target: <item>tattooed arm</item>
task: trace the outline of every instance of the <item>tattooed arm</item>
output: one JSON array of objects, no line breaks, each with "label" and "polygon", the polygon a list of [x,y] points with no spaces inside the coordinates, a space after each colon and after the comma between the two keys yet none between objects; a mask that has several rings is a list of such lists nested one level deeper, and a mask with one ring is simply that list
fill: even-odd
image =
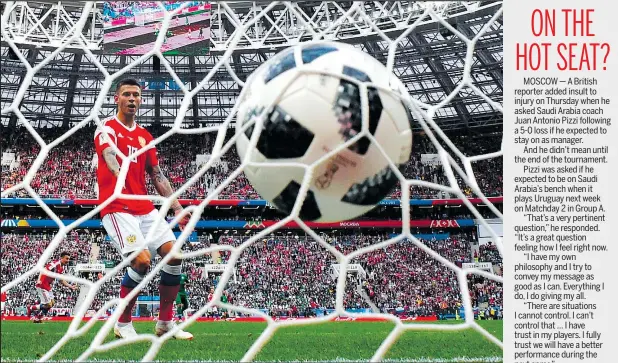
[{"label": "tattooed arm", "polygon": [[113,173],[115,177],[119,177],[118,176],[120,172],[120,165],[116,157],[116,153],[112,147],[107,147],[104,151],[103,149],[102,155],[104,159],[109,170]]},{"label": "tattooed arm", "polygon": [[[146,169],[152,180],[154,186],[157,191],[160,195],[164,197],[168,197],[173,194],[173,190],[170,183],[163,173],[159,165],[152,166],[148,165]],[[171,206],[175,212],[182,210],[182,206],[180,204],[178,200],[174,200]]]},{"label": "tattooed arm", "polygon": [[[160,195],[167,198],[173,194],[173,189],[169,181],[161,170],[155,148],[153,148],[146,153],[147,158],[146,167],[146,171],[150,176],[155,188]],[[191,214],[183,209],[180,203],[176,198],[172,202],[171,207],[174,211],[176,217],[180,217],[178,221],[178,226],[182,231],[188,223],[191,216]]]}]

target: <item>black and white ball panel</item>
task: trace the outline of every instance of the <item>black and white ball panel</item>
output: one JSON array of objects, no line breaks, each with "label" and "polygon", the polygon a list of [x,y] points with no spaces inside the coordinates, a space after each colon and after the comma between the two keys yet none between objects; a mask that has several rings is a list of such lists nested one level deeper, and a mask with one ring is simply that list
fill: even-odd
[{"label": "black and white ball panel", "polygon": [[[267,84],[274,79],[286,71],[296,68],[297,66],[295,61],[294,48],[288,48],[275,56],[274,62],[265,70],[263,77],[264,84]],[[301,51],[301,57],[303,64],[311,63],[316,59],[328,53],[339,51],[338,48],[334,46],[325,44],[314,44],[303,48]]]},{"label": "black and white ball panel", "polygon": [[313,45],[308,45],[302,48],[301,52],[301,56],[303,64],[307,64],[312,62],[316,59],[326,54],[338,51],[340,48],[333,45],[327,44],[311,44]]},{"label": "black and white ball panel", "polygon": [[[282,191],[280,194],[273,199],[273,203],[278,209],[287,214],[291,213],[298,197],[301,185],[295,181],[291,181]],[[313,191],[308,190],[300,210],[299,215],[300,218],[305,221],[313,221],[317,220],[321,217],[321,213],[317,204]]]},{"label": "black and white ball panel", "polygon": [[264,84],[268,84],[269,82],[285,72],[296,67],[296,61],[295,63],[293,48],[289,48],[282,51],[276,55],[271,63],[267,65],[267,68],[264,72],[263,77],[262,75]]},{"label": "black and white ball panel", "polygon": [[256,146],[258,151],[267,158],[272,160],[283,159],[301,158],[305,155],[314,138],[314,134],[302,125],[292,116],[279,106],[275,106],[267,115]]},{"label": "black and white ball panel", "polygon": [[[346,148],[315,166],[309,192],[301,210],[300,218],[323,222],[343,220],[366,213],[388,194],[399,180],[389,166],[388,158],[397,166],[409,160],[411,149],[411,135],[409,114],[399,98],[372,87],[368,92],[369,105],[368,130],[379,142],[386,156],[366,137],[350,147]],[[296,162],[307,166],[314,163],[361,131],[362,119],[359,87],[354,83],[331,75],[306,74],[299,76],[283,94],[276,107],[269,111],[252,160]],[[245,122],[254,114],[274,100],[279,92],[302,67],[342,74],[389,89],[405,90],[404,85],[374,58],[346,44],[322,43],[288,49],[277,55],[271,64],[265,63],[251,78],[250,91],[239,108],[238,122]],[[274,204],[285,213],[289,213],[294,205],[304,174],[303,168],[285,167],[245,168],[247,177],[261,196]],[[243,158],[252,132],[246,132],[237,143],[238,152]],[[304,64],[295,63],[300,58]]]},{"label": "black and white ball panel", "polygon": [[360,182],[353,184],[341,200],[344,202],[358,205],[375,207],[374,206],[385,198],[396,185],[398,181],[397,176],[390,166],[388,166],[373,175]]}]

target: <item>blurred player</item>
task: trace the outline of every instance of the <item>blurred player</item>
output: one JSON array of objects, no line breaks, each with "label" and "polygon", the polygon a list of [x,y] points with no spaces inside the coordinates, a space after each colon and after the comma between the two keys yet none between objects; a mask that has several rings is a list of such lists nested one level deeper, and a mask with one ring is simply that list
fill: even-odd
[{"label": "blurred player", "polygon": [[[37,310],[36,317],[37,321],[50,310],[54,306],[55,301],[52,289],[55,283],[55,278],[42,274],[40,274],[35,285],[36,290],[39,297],[39,304],[32,305],[28,307],[28,315],[30,315]],[[67,252],[62,252],[60,260],[55,260],[47,264],[44,268],[49,271],[61,274],[65,273],[65,267],[70,261],[70,254]],[[60,282],[66,287],[72,290],[78,290],[77,286],[71,284],[64,280]]]},{"label": "blurred player", "polygon": [[[228,294],[227,290],[224,290],[221,296],[220,301],[223,303],[228,303]],[[221,318],[223,319],[227,319],[229,316],[227,311],[225,308],[221,308]]]},{"label": "blurred player", "polygon": [[188,276],[183,273],[180,279],[180,288],[175,302],[177,307],[177,315],[181,321],[184,317],[184,311],[188,309],[189,305],[187,292],[185,287],[188,285]]},{"label": "blurred player", "polygon": [[[150,229],[154,226],[158,213],[151,201],[139,200],[116,199],[101,211],[103,225],[122,256],[126,257],[134,251],[141,251],[127,269],[121,284],[120,297],[124,298],[141,282],[151,266],[151,260],[155,253],[164,258],[170,251],[176,239],[168,223],[164,220],[158,225],[151,239],[145,239]],[[144,128],[136,123],[136,115],[141,103],[141,86],[135,79],[125,79],[118,83],[114,98],[118,108],[116,116],[103,121],[103,128],[95,131],[94,140],[98,158],[97,179],[99,190],[99,203],[106,201],[113,193],[120,170],[120,160],[111,145],[115,144],[122,153],[127,156],[145,147],[153,141],[152,135]],[[156,149],[153,147],[143,154],[130,160],[128,173],[122,190],[123,194],[148,195],[145,174],[149,175],[155,188],[160,195],[168,198],[173,192],[172,187],[160,168]],[[181,260],[172,258],[161,270],[159,287],[160,297],[160,315],[154,331],[160,337],[175,326],[173,319],[173,304],[180,288]],[[132,337],[137,335],[132,325],[131,313],[136,301],[137,294],[129,303],[116,323],[114,330],[116,336],[122,338]],[[173,337],[177,339],[193,339],[193,334],[179,330]],[[172,207],[176,215],[183,214],[183,209],[178,200],[173,200]],[[188,223],[189,215],[185,213],[179,224],[181,230]]]},{"label": "blurred player", "polygon": [[[217,313],[217,306],[212,306],[206,309],[207,315],[207,316],[212,317]],[[214,296],[215,289],[214,287],[210,287],[209,292],[207,296],[207,302],[213,301],[212,300]]]},{"label": "blurred player", "polygon": [[0,312],[4,313],[6,303],[7,299],[7,294],[6,292],[2,292],[0,295]]}]

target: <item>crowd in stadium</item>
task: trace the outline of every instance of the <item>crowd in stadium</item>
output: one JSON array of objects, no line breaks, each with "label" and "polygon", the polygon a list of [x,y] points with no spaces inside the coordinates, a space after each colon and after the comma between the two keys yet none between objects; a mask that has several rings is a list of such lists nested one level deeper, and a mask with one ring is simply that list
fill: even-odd
[{"label": "crowd in stadium", "polygon": [[[336,284],[331,275],[331,265],[336,262],[335,257],[312,239],[305,236],[281,235],[256,242],[243,253],[237,263],[236,282],[229,282],[225,293],[228,301],[241,306],[266,308],[275,315],[284,315],[312,308],[334,309]],[[403,242],[359,256],[353,262],[361,265],[367,275],[350,275],[344,298],[347,307],[369,308],[368,299],[381,311],[407,315],[429,315],[457,307],[461,303],[458,283],[452,271],[410,242]],[[96,161],[91,140],[95,128],[83,127],[51,151],[45,159],[30,185],[42,198],[73,198],[96,199]],[[210,153],[214,141],[204,135],[174,135],[158,146],[162,168],[175,189],[184,184],[199,170],[195,155]],[[36,261],[26,256],[39,256],[54,235],[36,233],[27,235],[10,233],[3,236],[2,253],[2,284],[9,282],[32,267]],[[15,153],[15,162],[2,167],[3,188],[11,187],[22,180],[39,154],[40,147],[28,132],[21,128],[10,132],[1,141],[3,151]],[[69,250],[74,262],[88,262],[93,242],[99,245],[96,260],[120,263],[121,257],[101,232],[78,231],[68,236],[57,250]],[[229,152],[180,197],[188,199],[202,199],[241,164],[234,147]],[[435,153],[435,146],[425,138],[416,136],[412,158],[402,169],[405,177],[447,185],[442,167],[421,162],[421,154]],[[494,158],[473,164],[477,183],[486,196],[502,196],[502,158]],[[457,263],[472,262],[469,236],[460,233],[445,240],[424,240],[425,244],[448,260]],[[188,288],[193,306],[206,305],[209,289],[217,283],[218,275],[205,276],[203,270],[194,263],[197,259],[185,263],[185,271],[192,282]],[[387,234],[325,236],[335,248],[345,253],[388,239]],[[496,151],[496,137],[456,136],[451,139],[468,156]],[[488,280],[483,282],[475,281],[470,292],[476,306],[483,303],[501,305],[502,294],[500,285]],[[218,199],[261,199],[242,173],[219,194]],[[29,303],[36,299],[33,276],[10,291],[10,298],[15,303]],[[121,272],[100,289],[90,308],[97,309],[118,294]],[[58,287],[56,307],[74,307],[78,292]],[[500,255],[493,245],[480,246],[479,260],[501,265]],[[453,197],[428,188],[412,187],[410,197],[419,199]],[[44,142],[51,142],[67,131],[61,128],[37,129]],[[200,259],[205,263],[226,263],[231,253],[223,251],[218,256],[207,255]],[[226,236],[218,238],[217,244],[239,245],[249,236]],[[197,243],[185,245],[184,250],[195,250],[209,246],[211,241],[204,239]],[[158,276],[141,293],[157,295]],[[472,191],[458,178],[465,194],[472,197]],[[151,129],[154,136],[163,134],[167,128]],[[389,197],[398,198],[402,192],[397,187]],[[442,212],[435,209],[431,218],[439,219]],[[23,189],[12,196],[29,197]],[[93,274],[89,277],[95,282],[99,275]],[[157,194],[150,183],[151,194]],[[232,212],[227,219],[235,219]]]},{"label": "crowd in stadium", "polygon": [[479,249],[480,255],[479,257],[480,261],[489,262],[502,266],[502,258],[495,244],[494,245],[491,241],[486,244],[481,245]]},{"label": "crowd in stadium", "polygon": [[[24,234],[6,233],[1,234],[2,243],[0,245],[0,259],[2,263],[0,267],[0,279],[2,287],[25,273],[37,263],[39,258],[56,234],[38,232]],[[82,231],[73,231],[60,242],[56,255],[64,251],[69,253],[74,263],[85,263],[89,261],[92,244],[101,239],[101,234]],[[36,273],[11,289],[9,294],[12,300],[25,304],[25,302],[31,304],[38,298],[33,286],[40,274]],[[75,304],[79,291],[73,291],[65,288],[57,287],[56,293],[57,308],[63,307],[72,308]]]},{"label": "crowd in stadium", "polygon": [[[94,127],[84,127],[53,149],[44,161],[30,184],[40,197],[47,198],[74,198],[97,199],[96,180],[96,161],[93,144],[83,140],[92,140],[94,133]],[[203,135],[174,135],[158,145],[160,163],[173,187],[177,189],[191,178],[199,169],[200,165],[196,164],[196,155],[209,154],[214,140]],[[2,168],[3,187],[6,188],[21,182],[39,153],[40,147],[25,129],[21,128],[12,132],[7,132],[8,137],[2,139],[2,151],[15,153],[15,162]],[[181,199],[202,199],[224,181],[241,163],[233,146],[223,157],[221,161],[210,169],[181,195]],[[407,178],[427,181],[444,185],[448,185],[442,166],[421,163],[421,155],[436,152],[434,145],[425,137],[415,136],[411,160],[402,167],[403,173]],[[479,188],[488,197],[502,195],[502,158],[494,158],[477,162],[472,165]],[[456,136],[452,138],[453,143],[468,156],[483,154],[496,151],[502,136],[497,134],[492,136],[477,137],[467,136]],[[218,195],[218,199],[261,199],[242,173]],[[413,186],[411,190],[411,199],[430,199],[455,197],[429,188]],[[46,142],[51,142],[67,131],[61,128],[39,129],[38,132]],[[471,189],[455,174],[463,192],[470,197],[474,196]],[[402,195],[398,185],[388,198],[398,198]],[[27,192],[23,189],[11,195],[17,197],[28,197]],[[161,128],[151,131],[155,137],[164,133],[168,129]],[[155,189],[149,181],[149,192],[156,195]]]},{"label": "crowd in stadium", "polygon": [[[244,307],[266,309],[273,315],[286,315],[334,308],[336,286],[331,265],[337,264],[335,256],[307,235],[277,234],[257,241],[244,250],[236,264],[235,277],[229,281],[225,292],[228,302]],[[360,265],[365,274],[349,274],[343,302],[347,308],[368,308],[375,307],[381,311],[406,316],[428,316],[456,310],[462,303],[458,281],[453,271],[409,241],[404,241],[358,256],[351,263]],[[11,281],[31,268],[37,261],[31,256],[40,256],[54,235],[48,234],[25,234],[7,233],[2,236],[1,256],[2,260],[2,286]],[[110,242],[105,240],[100,231],[78,231],[70,234],[56,251],[67,250],[75,262],[87,262],[92,258],[101,261],[121,262],[121,258]],[[189,277],[188,289],[192,309],[206,305],[210,289],[218,283],[219,275],[205,272],[200,266],[204,264],[228,263],[230,252],[221,251],[185,261],[183,270]],[[472,261],[470,236],[465,232],[440,240],[436,239],[422,240],[424,244],[449,261],[459,264]],[[331,235],[323,237],[332,247],[345,254],[390,238],[390,234],[373,232],[369,234]],[[470,294],[475,306],[502,306],[502,286],[488,279],[477,279],[469,283]],[[36,299],[34,282],[38,274],[9,290],[9,305],[13,308],[33,303]],[[122,271],[100,288],[90,307],[95,310],[101,308],[105,302],[117,297]],[[66,289],[56,284],[56,307],[74,308],[79,292]],[[238,246],[248,239],[250,235],[222,235],[213,244]],[[212,246],[208,238],[201,238],[198,243],[185,244],[182,250],[193,251]],[[154,277],[141,294],[151,296],[158,295],[158,277]],[[493,246],[481,247],[480,261],[487,259],[497,262]],[[87,278],[96,282],[102,275],[92,273]],[[89,253],[94,243],[98,246],[97,252]]]}]

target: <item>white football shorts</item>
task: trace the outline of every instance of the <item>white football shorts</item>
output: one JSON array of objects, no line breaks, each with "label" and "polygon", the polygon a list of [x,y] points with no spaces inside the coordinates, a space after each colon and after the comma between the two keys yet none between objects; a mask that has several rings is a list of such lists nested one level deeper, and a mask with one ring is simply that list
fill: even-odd
[{"label": "white football shorts", "polygon": [[50,303],[54,298],[54,296],[52,292],[41,288],[36,287],[36,290],[39,297],[40,303],[44,305]]},{"label": "white football shorts", "polygon": [[167,242],[175,242],[176,238],[167,221],[161,221],[154,232],[152,239],[145,241],[150,229],[154,225],[159,212],[156,209],[145,215],[135,215],[119,212],[106,214],[102,220],[103,226],[121,255],[125,257],[135,251],[148,249],[153,259],[157,254],[157,249]]}]

